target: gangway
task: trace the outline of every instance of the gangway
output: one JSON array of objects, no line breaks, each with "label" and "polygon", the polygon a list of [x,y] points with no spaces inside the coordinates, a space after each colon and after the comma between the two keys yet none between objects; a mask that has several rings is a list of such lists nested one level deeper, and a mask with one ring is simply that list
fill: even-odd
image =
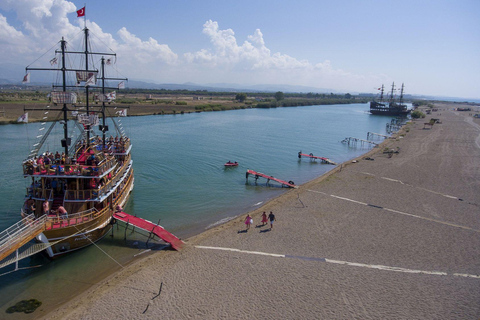
[{"label": "gangway", "polygon": [[302,156],[307,157],[313,160],[319,159],[323,163],[329,164],[336,165],[336,163],[327,158],[324,157],[314,156],[313,153],[307,154],[305,154],[300,151],[298,154],[298,156],[299,160]]},{"label": "gangway", "polygon": [[378,136],[379,137],[384,137],[382,138],[387,139],[390,137],[386,135],[385,135],[372,132],[367,132],[367,139],[368,141],[370,137]]},{"label": "gangway", "polygon": [[59,242],[35,243],[29,242],[43,232],[46,228],[47,215],[35,218],[33,214],[27,216],[4,231],[0,232],[0,269],[14,263],[16,264],[14,271],[18,270],[18,261],[26,258],[42,251]]},{"label": "gangway", "polygon": [[36,219],[33,214],[31,214],[0,233],[0,261],[1,261],[36,237],[45,230],[46,226],[46,220],[48,216],[44,215]]},{"label": "gangway", "polygon": [[285,186],[293,188],[297,188],[299,187],[295,185],[293,181],[287,181],[289,182],[279,179],[272,177],[274,176],[269,176],[262,173],[247,169],[246,176],[247,181],[250,174],[255,176],[255,181],[257,181],[259,177],[262,177],[267,179],[267,185],[270,180],[272,180],[282,184],[282,187]]},{"label": "gangway", "polygon": [[378,143],[372,141],[366,140],[361,139],[352,137],[348,137],[341,141],[343,143],[347,143],[348,145],[360,142],[362,145],[366,143],[367,144],[371,144],[377,147]]},{"label": "gangway", "polygon": [[117,212],[113,214],[114,218],[121,221],[135,226],[146,231],[154,234],[166,242],[170,243],[171,247],[177,251],[181,249],[184,243],[178,238],[169,232],[165,230],[162,226],[153,223],[149,221],[129,214],[124,212]]}]

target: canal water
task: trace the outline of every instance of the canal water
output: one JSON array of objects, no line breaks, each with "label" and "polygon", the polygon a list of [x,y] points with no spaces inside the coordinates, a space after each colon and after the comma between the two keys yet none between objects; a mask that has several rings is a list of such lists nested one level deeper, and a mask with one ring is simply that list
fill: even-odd
[{"label": "canal water", "polygon": [[[135,175],[135,187],[125,208],[127,212],[160,224],[181,238],[186,238],[254,209],[287,190],[274,182],[268,187],[261,178],[256,186],[253,179],[246,180],[246,170],[251,169],[284,180],[302,184],[317,177],[334,168],[335,166],[298,158],[298,151],[328,158],[337,163],[353,159],[372,148],[368,145],[349,146],[340,142],[347,137],[366,139],[368,131],[386,135],[386,124],[390,123],[391,117],[369,115],[367,104],[339,105],[240,110],[169,115],[158,115],[121,118],[122,127],[131,138]],[[51,261],[41,254],[24,260],[19,264],[23,269],[0,277],[0,318],[14,316],[5,314],[5,309],[21,300],[34,298],[43,302],[42,307],[31,315],[15,314],[15,320],[20,317],[31,318],[64,302],[102,278],[139,258],[146,248],[146,236],[114,226],[114,236],[107,236],[93,246]],[[29,181],[23,178],[21,164],[28,154],[38,132],[39,123],[0,126],[0,204],[0,229],[3,230],[19,220],[19,213]],[[237,161],[240,166],[232,168],[223,167],[226,161]],[[161,242],[151,241],[147,244],[155,250],[162,248]],[[62,128],[54,128],[51,134],[62,135]],[[8,267],[0,270],[1,274],[13,269]]]}]

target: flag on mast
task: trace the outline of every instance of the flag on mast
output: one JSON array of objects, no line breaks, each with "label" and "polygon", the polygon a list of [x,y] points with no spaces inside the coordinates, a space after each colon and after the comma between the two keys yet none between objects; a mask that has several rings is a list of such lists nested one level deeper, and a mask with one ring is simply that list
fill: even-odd
[{"label": "flag on mast", "polygon": [[17,122],[21,122],[28,123],[28,112],[24,114],[17,119]]},{"label": "flag on mast", "polygon": [[127,115],[127,109],[125,109],[117,111],[117,114],[121,117],[126,117]]},{"label": "flag on mast", "polygon": [[27,73],[24,77],[22,81],[22,83],[30,83],[30,73]]},{"label": "flag on mast", "polygon": [[125,83],[126,82],[122,81],[118,84],[118,89],[125,89]]},{"label": "flag on mast", "polygon": [[78,10],[77,11],[77,17],[80,17],[85,16],[85,7],[82,8]]},{"label": "flag on mast", "polygon": [[85,88],[86,86],[95,85],[96,85],[96,77],[95,74],[91,75],[90,79],[89,77],[85,84]]}]

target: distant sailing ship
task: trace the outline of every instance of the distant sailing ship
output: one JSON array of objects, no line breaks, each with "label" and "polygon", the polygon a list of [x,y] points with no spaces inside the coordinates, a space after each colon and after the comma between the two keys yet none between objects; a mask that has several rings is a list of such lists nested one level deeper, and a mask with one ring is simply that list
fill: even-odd
[{"label": "distant sailing ship", "polygon": [[399,100],[396,102],[394,97],[395,85],[396,84],[392,83],[392,88],[390,96],[387,102],[383,100],[384,90],[384,86],[380,87],[381,92],[379,101],[374,101],[376,100],[370,102],[370,113],[374,115],[401,116],[406,116],[411,112],[403,102],[404,83],[402,83],[401,91]]},{"label": "distant sailing ship", "polygon": [[[52,258],[87,246],[102,238],[112,228],[113,216],[126,203],[134,185],[133,162],[131,158],[131,143],[120,124],[113,116],[126,115],[126,109],[112,114],[106,105],[115,101],[116,91],[106,93],[106,90],[124,88],[124,78],[107,78],[104,71],[113,61],[104,56],[117,56],[113,53],[99,53],[90,51],[89,40],[89,29],[85,27],[83,31],[84,35],[84,49],[77,51],[67,51],[67,43],[63,38],[59,43],[61,48],[55,51],[55,58],[50,61],[52,66],[58,64],[58,68],[38,68],[26,67],[27,75],[24,79],[29,80],[29,71],[51,70],[59,72],[60,85],[54,85],[50,97],[53,107],[46,107],[42,133],[37,136],[38,140],[23,163],[23,176],[31,182],[27,190],[24,204],[21,210],[22,219],[10,228],[0,233],[0,267],[15,263],[19,260],[44,250]],[[46,143],[56,123],[60,124],[63,131],[63,137]],[[111,115],[116,135],[108,135],[107,113]],[[48,129],[47,118],[55,111],[59,112]],[[100,70],[93,67],[94,56],[99,62]],[[80,63],[79,67],[67,65],[70,60]],[[106,83],[114,83],[116,87],[107,87]],[[58,147],[57,151],[45,147]],[[30,243],[35,238],[37,243]],[[102,85],[96,86],[98,80]],[[76,55],[77,59],[69,59]]]}]

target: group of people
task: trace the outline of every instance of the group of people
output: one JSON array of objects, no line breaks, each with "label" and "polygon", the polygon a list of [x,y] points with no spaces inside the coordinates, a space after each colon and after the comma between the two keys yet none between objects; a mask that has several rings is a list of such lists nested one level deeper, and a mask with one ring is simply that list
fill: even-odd
[{"label": "group of people", "polygon": [[29,160],[25,163],[27,172],[27,174],[33,174],[38,171],[39,173],[47,171],[46,167],[50,168],[51,165],[60,165],[69,164],[69,157],[65,158],[65,153],[60,154],[58,151],[54,154],[48,151],[42,155],[36,156],[35,155],[34,159]]},{"label": "group of people", "polygon": [[[274,215],[272,211],[271,210],[268,216],[267,215],[265,211],[262,214],[261,218],[263,219],[261,221],[262,225],[260,226],[264,226],[270,222],[270,230],[274,229],[273,228],[273,222],[276,221],[275,215]],[[246,226],[246,231],[248,231],[250,227],[253,223],[253,219],[248,213],[244,221],[244,222]]]},{"label": "group of people", "polygon": [[43,214],[47,215],[52,214],[56,214],[58,219],[65,217],[68,218],[68,213],[66,209],[62,206],[60,206],[56,209],[58,210],[52,210],[50,209],[50,205],[48,200],[45,200],[43,203],[42,208],[43,210]]}]

